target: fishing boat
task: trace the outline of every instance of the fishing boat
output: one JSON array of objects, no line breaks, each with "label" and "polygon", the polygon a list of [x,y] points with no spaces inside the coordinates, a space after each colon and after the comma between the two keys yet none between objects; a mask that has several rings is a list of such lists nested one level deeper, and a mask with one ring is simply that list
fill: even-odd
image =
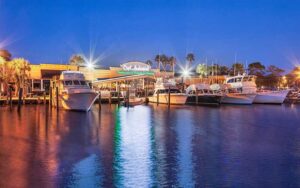
[{"label": "fishing boat", "polygon": [[221,100],[221,103],[226,104],[243,104],[247,105],[252,104],[256,96],[256,90],[255,77],[253,76],[249,76],[244,74],[242,75],[232,76],[226,78],[225,83],[222,90],[224,94]]},{"label": "fishing boat", "polygon": [[276,91],[266,90],[258,91],[256,96],[254,100],[254,103],[269,104],[282,104],[286,98],[290,90],[286,89],[284,90],[280,90]]},{"label": "fishing boat", "polygon": [[127,98],[123,101],[123,105],[127,107],[130,106],[128,107],[132,107],[143,104],[144,102],[145,104],[145,102],[144,98],[142,98],[136,97],[136,89],[133,87],[131,87],[128,92],[129,92],[129,98]]},{"label": "fishing boat", "polygon": [[57,87],[58,89],[58,94],[57,103],[55,99],[56,97],[56,92],[53,92],[53,98],[54,104],[67,110],[88,111],[90,110],[92,105],[93,105],[99,94],[95,92],[91,89],[86,81],[84,76],[82,72],[76,71],[63,71],[60,76],[59,79],[54,82],[54,88]]},{"label": "fishing boat", "polygon": [[187,95],[186,94],[181,92],[176,86],[176,84],[175,80],[171,79],[169,79],[157,78],[157,80],[155,84],[154,94],[153,95],[148,97],[149,102],[155,103],[168,104],[168,103],[172,104],[181,105],[185,104],[187,99]]},{"label": "fishing boat", "polygon": [[216,88],[212,85],[211,87],[209,84],[191,84],[186,90],[186,94],[188,95],[186,104],[208,105],[219,105],[221,101],[222,95],[219,91],[218,89],[213,89]]}]

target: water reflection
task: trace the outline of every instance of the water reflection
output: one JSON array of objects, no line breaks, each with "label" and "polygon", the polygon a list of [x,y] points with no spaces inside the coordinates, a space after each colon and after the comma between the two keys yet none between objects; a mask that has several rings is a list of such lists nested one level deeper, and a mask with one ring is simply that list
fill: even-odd
[{"label": "water reflection", "polygon": [[115,175],[114,173],[115,181],[115,185],[118,187],[146,187],[152,184],[151,179],[151,168],[152,164],[151,157],[151,146],[152,142],[151,138],[150,115],[150,109],[138,106],[133,109],[129,109],[123,108],[117,110],[116,119],[115,133],[114,137],[115,141],[115,154],[114,165]]},{"label": "water reflection", "polygon": [[[179,110],[175,112],[176,121],[175,125],[177,137],[177,150],[178,171],[177,177],[178,183],[180,187],[193,187],[195,184],[193,176],[193,161],[192,156],[193,158],[193,141],[194,125],[192,121],[192,112],[189,110]],[[184,117],[186,118],[181,118]],[[184,125],[186,126],[181,126]]]},{"label": "water reflection", "polygon": [[300,106],[271,106],[265,105],[243,106],[224,106],[217,108],[186,106],[174,106],[169,110],[167,106],[161,105],[138,106],[130,109],[109,105],[103,105],[100,112],[97,105],[88,113],[82,113],[51,109],[45,106],[27,105],[19,113],[15,107],[11,112],[8,107],[0,107],[0,187],[152,187],[225,187],[289,186],[296,187],[300,186],[300,131],[299,127],[300,117]]}]

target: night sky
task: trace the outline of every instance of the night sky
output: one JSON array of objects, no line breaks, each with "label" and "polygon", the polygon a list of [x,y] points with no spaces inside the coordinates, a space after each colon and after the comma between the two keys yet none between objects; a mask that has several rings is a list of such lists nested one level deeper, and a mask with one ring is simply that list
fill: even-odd
[{"label": "night sky", "polygon": [[206,58],[211,62],[227,65],[233,63],[236,53],[238,61],[250,63],[257,60],[267,65],[274,64],[282,68],[291,69],[300,57],[300,1],[292,0],[263,0],[259,1],[249,0],[144,0],[29,0],[0,0],[0,47],[7,49],[16,57],[24,57],[33,63],[66,63],[71,55],[75,53],[83,53],[88,56],[89,52],[94,52],[94,57],[98,57],[98,64],[103,66],[116,65],[131,60],[137,60],[144,61],[148,59],[153,59],[156,54],[161,53],[175,56],[180,63],[184,63],[185,53],[192,52],[196,55],[196,64]]}]

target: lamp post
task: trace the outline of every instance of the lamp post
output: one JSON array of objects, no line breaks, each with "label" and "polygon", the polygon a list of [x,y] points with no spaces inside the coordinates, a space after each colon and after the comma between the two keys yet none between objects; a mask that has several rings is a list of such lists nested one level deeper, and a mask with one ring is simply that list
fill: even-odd
[{"label": "lamp post", "polygon": [[182,75],[181,76],[182,80],[181,81],[183,86],[183,90],[182,88],[183,92],[185,88],[185,84],[186,78],[190,76],[190,72],[189,69],[186,68],[182,70]]}]

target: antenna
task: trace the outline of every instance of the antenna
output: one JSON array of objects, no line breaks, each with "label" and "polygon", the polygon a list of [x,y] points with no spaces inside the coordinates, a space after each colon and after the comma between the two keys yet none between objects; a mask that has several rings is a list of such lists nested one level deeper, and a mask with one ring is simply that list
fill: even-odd
[{"label": "antenna", "polygon": [[245,71],[246,69],[246,73],[248,76],[248,61],[246,59],[246,66]]},{"label": "antenna", "polygon": [[206,69],[206,76],[208,76],[208,69],[207,60],[207,56],[205,61]]},{"label": "antenna", "polygon": [[234,68],[234,77],[235,75],[236,69],[235,64],[236,66],[237,57],[237,53],[235,53],[235,57]]}]

